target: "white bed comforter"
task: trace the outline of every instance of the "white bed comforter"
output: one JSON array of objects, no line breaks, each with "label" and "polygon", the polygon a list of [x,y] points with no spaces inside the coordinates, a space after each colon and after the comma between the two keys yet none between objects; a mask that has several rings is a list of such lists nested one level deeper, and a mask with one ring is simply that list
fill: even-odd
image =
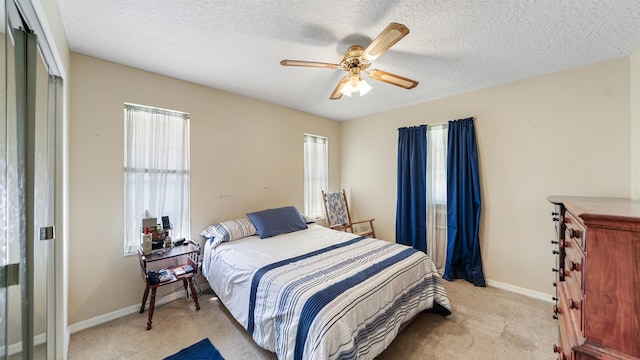
[{"label": "white bed comforter", "polygon": [[432,308],[435,302],[450,311],[450,304],[434,265],[426,255],[409,247],[375,239],[363,238],[311,224],[308,229],[264,239],[254,236],[222,244],[213,249],[206,242],[203,261],[203,273],[218,296],[232,314],[249,332],[258,345],[276,353],[279,359],[371,359],[383,351],[393,340],[403,324],[424,310]]}]

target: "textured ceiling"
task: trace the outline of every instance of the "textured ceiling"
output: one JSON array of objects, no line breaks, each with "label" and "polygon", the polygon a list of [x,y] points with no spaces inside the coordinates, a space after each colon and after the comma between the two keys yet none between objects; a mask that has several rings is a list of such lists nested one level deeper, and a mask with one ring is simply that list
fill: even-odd
[{"label": "textured ceiling", "polygon": [[[238,94],[337,120],[347,120],[448,96],[587,64],[629,55],[640,45],[640,0],[634,0],[395,0],[378,1],[236,0],[57,0],[72,51]],[[404,23],[410,30],[409,34],[374,62],[372,67],[417,80],[418,87],[408,90],[373,80],[367,80],[374,89],[365,96],[328,100],[340,78],[347,74],[341,70],[279,66],[280,59],[292,59],[335,63],[351,44],[366,46],[391,22]]]}]

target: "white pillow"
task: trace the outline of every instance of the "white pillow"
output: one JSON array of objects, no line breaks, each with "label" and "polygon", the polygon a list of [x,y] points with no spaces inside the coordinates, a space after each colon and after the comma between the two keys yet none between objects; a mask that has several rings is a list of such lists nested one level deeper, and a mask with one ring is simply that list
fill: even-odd
[{"label": "white pillow", "polygon": [[250,220],[246,218],[241,219],[230,220],[220,223],[213,224],[202,230],[200,235],[208,239],[211,239],[211,244],[213,248],[223,242],[235,240],[254,235],[258,232]]}]

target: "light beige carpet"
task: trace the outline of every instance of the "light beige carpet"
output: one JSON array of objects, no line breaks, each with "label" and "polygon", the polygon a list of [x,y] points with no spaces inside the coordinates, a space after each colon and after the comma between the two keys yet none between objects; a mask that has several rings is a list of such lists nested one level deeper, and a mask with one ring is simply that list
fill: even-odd
[{"label": "light beige carpet", "polygon": [[[379,356],[378,360],[403,359],[526,359],[530,360],[555,359],[552,346],[557,336],[557,324],[552,318],[552,304],[494,288],[477,288],[461,280],[453,282],[443,281],[453,307],[453,314],[448,317],[432,314],[421,314],[400,333],[388,349]],[[196,312],[192,300],[180,299],[155,308],[152,330],[146,331],[147,314],[133,314],[71,335],[68,355],[68,359],[161,359],[207,337],[227,360],[276,359],[276,355],[258,347],[243,328],[235,321],[220,302],[211,295],[200,295],[201,310]]]}]

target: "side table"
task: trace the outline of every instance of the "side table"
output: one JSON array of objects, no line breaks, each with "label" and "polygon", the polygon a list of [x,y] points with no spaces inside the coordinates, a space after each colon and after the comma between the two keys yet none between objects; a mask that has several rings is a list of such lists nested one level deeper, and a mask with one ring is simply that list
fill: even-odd
[{"label": "side table", "polygon": [[[141,305],[140,313],[144,312],[147,299],[151,289],[151,296],[150,300],[147,326],[147,330],[152,329],[152,319],[155,305],[156,291],[158,287],[170,284],[179,281],[183,281],[185,292],[188,298],[187,285],[191,291],[191,295],[195,304],[196,310],[200,310],[193,279],[198,274],[198,260],[200,253],[200,246],[192,240],[188,240],[187,245],[179,245],[168,249],[156,250],[150,255],[144,255],[139,249],[138,254],[143,281],[145,284],[145,288]],[[174,259],[175,266],[167,267],[166,270],[172,273],[169,280],[156,283],[149,278],[149,270],[160,270],[148,265],[154,262],[170,259]],[[173,273],[186,265],[191,265],[193,272],[177,274]]]}]

